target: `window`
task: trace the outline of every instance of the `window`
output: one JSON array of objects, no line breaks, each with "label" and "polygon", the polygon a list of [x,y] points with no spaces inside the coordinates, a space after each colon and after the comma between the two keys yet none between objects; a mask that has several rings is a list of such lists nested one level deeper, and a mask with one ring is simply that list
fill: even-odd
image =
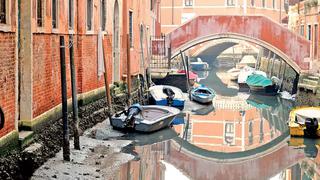
[{"label": "window", "polygon": [[131,11],[129,11],[129,39],[130,47],[133,47],[133,12]]},{"label": "window", "polygon": [[183,4],[186,6],[193,6],[193,0],[184,0],[185,3]]},{"label": "window", "polygon": [[229,145],[233,145],[235,143],[234,139],[235,141],[234,134],[234,123],[226,123],[225,126],[225,130],[224,143]]},{"label": "window", "polygon": [[273,0],[272,3],[273,3],[272,6],[274,10],[276,7],[276,0]]},{"label": "window", "polygon": [[154,0],[150,0],[150,10],[152,11],[154,7]]},{"label": "window", "polygon": [[313,38],[310,36],[312,36],[311,32],[312,34],[311,29],[311,25],[308,25],[307,28],[307,38],[309,41]]},{"label": "window", "polygon": [[69,0],[68,15],[68,22],[69,28],[71,31],[74,27],[74,0]]},{"label": "window", "polygon": [[251,0],[251,6],[255,6],[255,0]]},{"label": "window", "polygon": [[6,15],[7,17],[6,12],[7,14],[6,10],[7,12],[6,7],[6,0],[0,0],[0,22],[1,24],[5,24],[7,23],[7,19]]},{"label": "window", "polygon": [[100,16],[101,14],[100,21],[101,19],[100,26],[101,24],[101,29],[103,32],[106,28],[106,5],[105,0],[101,0],[101,11]]},{"label": "window", "polygon": [[235,0],[227,0],[227,6],[235,6]]},{"label": "window", "polygon": [[266,0],[262,0],[262,7],[265,7],[266,6],[265,1]]},{"label": "window", "polygon": [[57,28],[57,22],[58,8],[58,3],[57,5],[58,1],[57,3],[58,0],[52,0],[52,28],[55,28],[53,29]]},{"label": "window", "polygon": [[36,15],[37,19],[37,25],[38,27],[42,27],[43,25],[43,19],[44,13],[43,15],[44,11],[44,4],[43,0],[37,0],[37,17]]},{"label": "window", "polygon": [[304,36],[304,25],[301,25],[300,28],[300,35],[303,36]]},{"label": "window", "polygon": [[318,39],[319,41],[318,34],[318,26],[316,23],[314,26],[314,57],[317,58],[318,56]]},{"label": "window", "polygon": [[92,30],[92,20],[93,4],[93,0],[87,0],[87,29],[88,31]]}]

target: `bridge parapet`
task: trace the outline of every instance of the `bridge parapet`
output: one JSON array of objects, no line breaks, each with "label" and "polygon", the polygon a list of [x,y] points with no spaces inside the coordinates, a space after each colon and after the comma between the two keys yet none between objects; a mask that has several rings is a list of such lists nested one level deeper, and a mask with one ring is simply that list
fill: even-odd
[{"label": "bridge parapet", "polygon": [[304,60],[310,56],[310,42],[279,24],[264,16],[199,16],[181,26],[170,33],[166,37],[166,43],[171,46],[172,56],[173,57],[178,54],[180,50],[185,50],[195,45],[211,40],[226,38],[239,39],[255,43],[273,51],[286,61],[290,66],[298,72],[309,69],[309,63]]}]

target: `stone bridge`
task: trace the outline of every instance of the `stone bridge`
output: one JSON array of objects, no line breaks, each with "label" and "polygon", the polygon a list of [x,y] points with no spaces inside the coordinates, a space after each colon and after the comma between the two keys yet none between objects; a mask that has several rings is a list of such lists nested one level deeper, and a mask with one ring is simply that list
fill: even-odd
[{"label": "stone bridge", "polygon": [[166,37],[167,47],[171,46],[171,58],[172,58],[178,55],[180,51],[184,51],[192,47],[207,41],[229,38],[238,40],[242,40],[257,44],[272,51],[278,55],[297,72],[300,73],[301,71],[309,69],[309,63],[305,60],[310,57],[310,43],[302,37],[290,31],[276,22],[264,16],[199,16],[181,26],[170,33]]}]

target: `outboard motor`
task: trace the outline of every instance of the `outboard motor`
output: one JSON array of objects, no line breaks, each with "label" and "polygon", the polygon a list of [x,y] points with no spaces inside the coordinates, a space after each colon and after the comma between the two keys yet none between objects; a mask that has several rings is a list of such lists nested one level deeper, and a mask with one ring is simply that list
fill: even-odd
[{"label": "outboard motor", "polygon": [[173,100],[175,96],[175,95],[174,91],[170,88],[166,87],[163,88],[163,93],[167,95],[167,105],[170,106],[173,104]]},{"label": "outboard motor", "polygon": [[133,106],[129,108],[126,114],[127,116],[124,123],[124,126],[129,128],[133,128],[134,126],[135,118],[134,116],[138,115],[140,113],[141,109],[139,107]]},{"label": "outboard motor", "polygon": [[317,136],[318,122],[319,121],[315,118],[306,118],[305,123],[306,129],[303,131],[305,131],[305,135],[314,137]]}]

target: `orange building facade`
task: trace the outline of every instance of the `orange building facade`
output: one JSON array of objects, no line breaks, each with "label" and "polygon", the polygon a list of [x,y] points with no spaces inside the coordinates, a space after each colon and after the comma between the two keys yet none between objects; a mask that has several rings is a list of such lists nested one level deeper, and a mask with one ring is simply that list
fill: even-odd
[{"label": "orange building facade", "polygon": [[[108,81],[109,84],[120,81],[125,81],[129,70],[131,75],[143,74],[148,65],[147,58],[150,35],[154,35],[158,17],[159,3],[155,0],[150,1],[120,0],[25,0],[21,1],[7,0],[0,0],[0,123],[0,147],[5,147],[11,143],[18,144],[18,132],[23,129],[34,130],[42,123],[61,117],[60,43],[60,36],[64,37],[65,49],[68,98],[71,98],[71,85],[69,53],[69,48],[73,46],[78,95],[82,98],[91,98],[105,91],[103,76],[99,76],[98,51],[99,31],[103,38],[102,43],[106,57]],[[140,56],[143,50],[145,56]],[[131,64],[129,69],[126,65]],[[130,58],[127,57],[130,52]]]},{"label": "orange building facade", "polygon": [[306,0],[304,1],[299,1],[301,2],[293,1],[292,0],[291,4],[289,12],[289,21],[288,25],[289,29],[302,36],[310,42],[311,44],[310,55],[311,53],[310,61],[312,62],[311,64],[311,68],[312,72],[319,72],[320,63],[319,62],[319,46],[320,42],[319,37],[319,27],[320,17],[318,11],[319,11],[319,7],[320,1],[316,0]]},{"label": "orange building facade", "polygon": [[160,19],[162,32],[163,33],[167,34],[187,21],[197,16],[204,15],[263,15],[269,17],[275,21],[280,23],[284,22],[287,16],[286,12],[287,2],[286,0],[217,0],[213,1],[203,0],[161,0],[161,15]]}]

